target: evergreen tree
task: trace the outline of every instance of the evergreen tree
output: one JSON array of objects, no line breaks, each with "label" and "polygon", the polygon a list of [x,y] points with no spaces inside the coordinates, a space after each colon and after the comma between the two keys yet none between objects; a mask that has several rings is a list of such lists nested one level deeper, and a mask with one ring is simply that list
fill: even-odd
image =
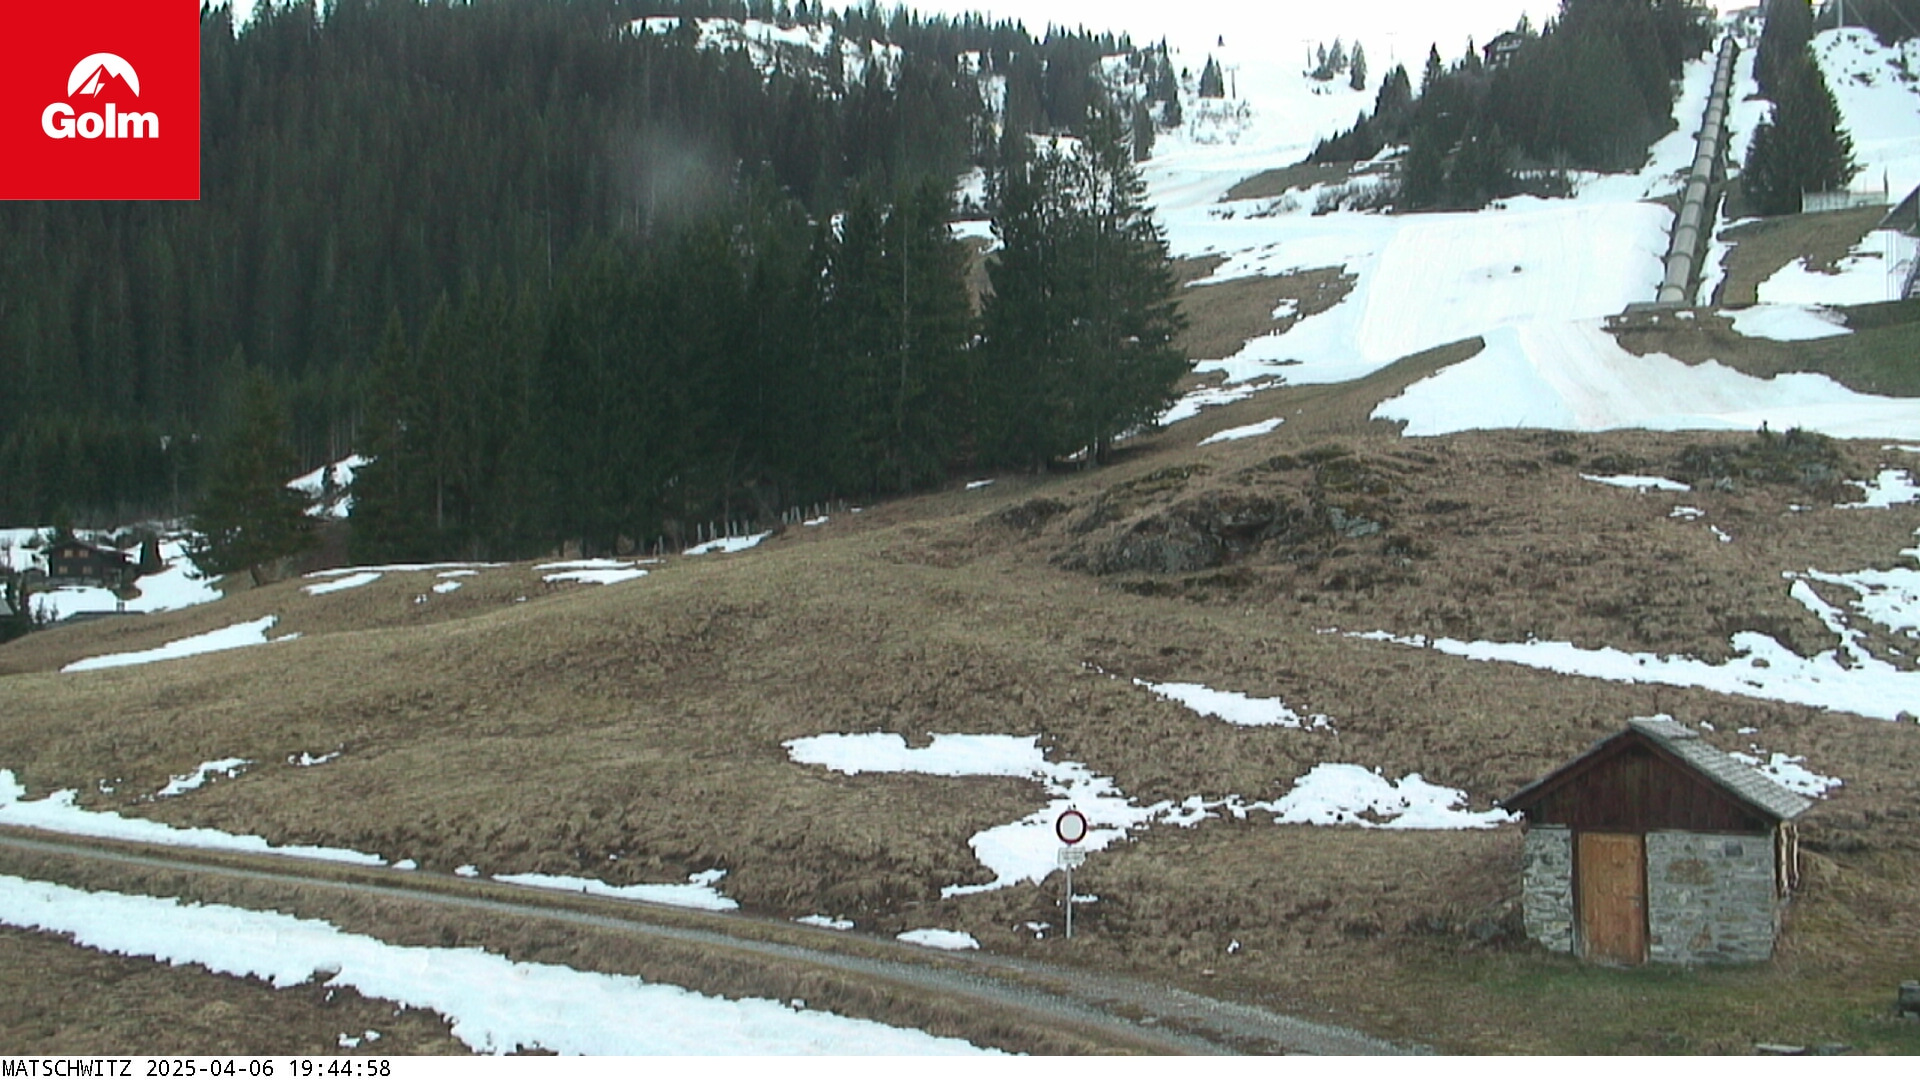
[{"label": "evergreen tree", "polygon": [[1156,124],[1145,100],[1135,102],[1131,112],[1130,146],[1136,162],[1143,162],[1151,158],[1156,136]]},{"label": "evergreen tree", "polygon": [[1471,208],[1483,206],[1490,200],[1511,195],[1514,191],[1514,178],[1509,160],[1509,152],[1497,127],[1482,132],[1476,125],[1463,140],[1447,175],[1448,202],[1458,207]]},{"label": "evergreen tree", "polygon": [[407,341],[400,313],[392,311],[375,360],[361,450],[371,461],[357,469],[353,485],[354,501],[350,516],[350,549],[357,562],[427,561],[439,555],[431,520],[429,490],[423,482],[427,472],[416,358]]},{"label": "evergreen tree", "polygon": [[1809,50],[1803,49],[1798,64],[1776,69],[1774,109],[1769,119],[1756,127],[1742,174],[1742,187],[1754,210],[1763,215],[1799,213],[1802,193],[1843,190],[1858,171],[1850,135],[1842,128],[1836,102]]},{"label": "evergreen tree", "polygon": [[1420,210],[1434,207],[1443,198],[1445,181],[1445,155],[1438,135],[1428,125],[1414,129],[1409,149],[1400,167],[1399,208],[1407,210]]},{"label": "evergreen tree", "polygon": [[286,439],[286,420],[272,385],[263,373],[250,370],[240,389],[235,424],[222,442],[212,483],[191,522],[199,536],[191,548],[195,563],[205,572],[222,575],[248,570],[257,584],[264,583],[267,565],[304,550],[313,543],[305,496],[285,486],[297,470],[297,459]]},{"label": "evergreen tree", "polygon": [[1363,91],[1367,88],[1368,69],[1363,46],[1357,41],[1352,52],[1349,73],[1349,87],[1356,91]]},{"label": "evergreen tree", "polygon": [[142,577],[161,572],[166,566],[160,554],[157,536],[150,533],[142,538],[136,568],[136,575]]},{"label": "evergreen tree", "polygon": [[1765,0],[1764,21],[1755,63],[1755,77],[1764,96],[1776,101],[1787,91],[1786,81],[1791,79],[1802,55],[1811,42],[1814,21],[1810,0]]},{"label": "evergreen tree", "polygon": [[31,599],[25,587],[23,575],[9,572],[0,574],[0,592],[4,593],[5,605],[0,608],[0,644],[22,636],[35,629],[31,609]]},{"label": "evergreen tree", "polygon": [[1202,98],[1220,99],[1226,97],[1226,91],[1223,73],[1215,58],[1210,55],[1199,80],[1198,96]]},{"label": "evergreen tree", "polygon": [[1085,450],[1093,462],[1105,462],[1115,436],[1150,422],[1171,399],[1171,385],[1189,366],[1171,344],[1181,325],[1163,235],[1144,202],[1144,186],[1129,152],[1119,117],[1109,110],[1091,116],[1085,143],[1070,155],[1053,146],[1031,157],[1022,154],[1000,180],[1002,213],[995,226],[1004,246],[989,271],[993,291],[983,315],[983,342],[994,409],[990,457],[1033,467]]},{"label": "evergreen tree", "polygon": [[1053,456],[1053,440],[1047,428],[1057,406],[1048,396],[1056,392],[1049,363],[1059,322],[1049,290],[1051,279],[1059,273],[1055,227],[1061,156],[1053,149],[1037,152],[1025,136],[1009,131],[1002,142],[998,168],[991,178],[993,229],[1000,246],[987,265],[989,288],[981,314],[981,361],[977,369],[975,395],[982,455],[986,462],[1041,467]]},{"label": "evergreen tree", "polygon": [[1445,75],[1445,69],[1437,49],[1437,43],[1431,45],[1425,65],[1419,94],[1424,98],[1429,95]]}]

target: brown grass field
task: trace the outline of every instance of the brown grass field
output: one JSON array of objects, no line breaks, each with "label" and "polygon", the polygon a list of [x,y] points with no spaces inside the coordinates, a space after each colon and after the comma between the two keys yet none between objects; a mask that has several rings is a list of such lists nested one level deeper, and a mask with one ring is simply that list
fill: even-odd
[{"label": "brown grass field", "polygon": [[[1732,633],[1757,629],[1808,655],[1835,646],[1834,635],[1789,596],[1782,572],[1896,566],[1920,527],[1920,507],[1842,511],[1852,488],[1757,482],[1685,494],[1639,493],[1582,481],[1581,472],[1674,474],[1689,446],[1749,447],[1752,435],[1493,432],[1406,441],[1367,413],[1406,383],[1478,350],[1471,342],[1411,358],[1356,384],[1270,391],[1128,444],[1107,469],[999,477],[993,486],[899,500],[782,533],[741,555],[669,559],[645,579],[616,586],[547,585],[529,563],[484,571],[444,597],[429,573],[394,573],[361,588],[314,598],[290,580],[182,612],[51,629],[0,649],[0,768],[13,769],[34,797],[74,787],[87,807],[417,860],[423,868],[594,875],[616,883],[671,882],[720,866],[725,891],[758,916],[847,916],[870,934],[933,926],[971,931],[989,951],[1138,976],[1456,1053],[1746,1053],[1759,1041],[1920,1053],[1920,1026],[1890,1019],[1895,984],[1920,972],[1920,728],[1702,691],[1586,680],[1324,632],[1381,630],[1472,639],[1543,639],[1725,659]],[[1036,734],[1053,759],[1084,762],[1142,803],[1197,795],[1275,798],[1318,762],[1349,762],[1464,789],[1481,810],[1641,714],[1712,723],[1723,748],[1745,750],[1735,728],[1846,783],[1803,821],[1806,878],[1773,963],[1729,970],[1605,970],[1547,954],[1524,942],[1518,917],[1519,829],[1437,833],[1275,826],[1263,815],[1149,829],[1089,861],[1075,883],[1101,899],[1080,911],[1076,940],[1035,939],[1023,923],[1058,920],[1058,879],[943,901],[943,885],[988,880],[967,838],[1044,805],[1035,782],[835,773],[790,762],[783,741],[828,732]],[[438,1052],[453,1046],[438,1018],[305,987],[284,989],[92,953],[36,934],[0,932],[0,1041],[9,1050],[328,1049],[336,1032],[390,1031],[374,1052]],[[1137,689],[1127,678],[1207,683],[1332,716],[1335,732],[1229,726]],[[268,614],[296,641],[146,666],[61,675],[75,658],[154,645]],[[241,776],[159,803],[140,798],[198,763],[227,756],[257,762]],[[1256,327],[1277,298],[1327,286],[1318,280],[1237,285],[1236,325]],[[1915,457],[1866,441],[1832,444],[1832,466],[1857,478]],[[1287,421],[1271,436],[1197,448],[1209,432],[1279,415]],[[234,1013],[272,1019],[257,1041],[219,1034]],[[1226,537],[1210,565],[1169,565],[1206,536]],[[1334,512],[1380,526],[1355,539],[1333,529]],[[1249,513],[1274,524],[1260,540],[1232,532]],[[337,761],[300,769],[288,757],[337,751]],[[783,990],[728,976],[725,993]],[[449,929],[455,940],[489,940],[477,925]],[[1698,522],[1668,516],[1681,503],[1707,511]]]}]

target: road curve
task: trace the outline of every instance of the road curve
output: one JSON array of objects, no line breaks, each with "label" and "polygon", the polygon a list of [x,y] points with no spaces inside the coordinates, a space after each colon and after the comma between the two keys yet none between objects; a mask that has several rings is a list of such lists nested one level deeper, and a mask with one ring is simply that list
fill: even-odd
[{"label": "road curve", "polygon": [[0,855],[16,855],[375,897],[466,911],[529,918],[694,947],[710,952],[780,960],[868,982],[912,990],[948,1001],[986,1006],[1079,1034],[1116,1050],[1160,1054],[1226,1054],[1253,1051],[1329,1055],[1375,1055],[1425,1052],[1335,1026],[1320,1024],[1137,979],[986,953],[935,953],[882,938],[813,928],[749,915],[718,915],[659,905],[421,872],[352,866],[281,856],[243,856],[97,840],[8,826],[0,829]]}]

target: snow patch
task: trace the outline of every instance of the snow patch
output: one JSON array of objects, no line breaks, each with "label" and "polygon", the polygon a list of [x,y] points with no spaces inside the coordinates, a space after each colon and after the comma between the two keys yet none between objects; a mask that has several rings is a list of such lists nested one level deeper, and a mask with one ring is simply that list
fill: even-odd
[{"label": "snow patch", "polygon": [[1920,671],[1906,670],[1872,653],[1848,613],[1830,604],[1811,586],[1814,581],[1852,591],[1852,613],[1910,638],[1920,638],[1920,570],[1896,569],[1834,574],[1815,570],[1784,576],[1792,581],[1788,594],[1817,617],[1839,640],[1839,646],[1804,658],[1771,637],[1750,630],[1731,636],[1734,659],[1718,664],[1687,656],[1631,653],[1611,647],[1589,648],[1553,641],[1496,642],[1398,636],[1382,631],[1348,634],[1357,638],[1427,648],[1474,661],[1511,663],[1576,676],[1620,682],[1700,688],[1724,694],[1804,705],[1896,721],[1920,699]]},{"label": "snow patch", "polygon": [[263,979],[279,988],[319,978],[329,987],[351,988],[366,996],[435,1011],[448,1019],[453,1035],[476,1052],[502,1054],[524,1049],[600,1055],[946,1054],[980,1052],[966,1042],[819,1012],[800,1011],[767,999],[727,1000],[625,976],[583,972],[556,965],[518,962],[475,948],[396,946],[316,920],[226,906],[107,892],[92,892],[0,875],[0,923],[72,937],[81,946],[119,955],[149,957],[176,966],[198,964],[220,974]]},{"label": "snow patch", "polygon": [[1278,698],[1254,698],[1238,692],[1215,690],[1198,683],[1172,683],[1160,684],[1134,679],[1133,683],[1161,697],[1174,701],[1203,716],[1211,716],[1231,724],[1248,727],[1273,726],[1332,730],[1332,719],[1322,713],[1304,717]]},{"label": "snow patch", "polygon": [[138,665],[295,639],[300,635],[293,634],[270,640],[266,633],[277,623],[277,616],[269,616],[178,640],[149,650],[101,655],[76,661],[61,668],[62,672],[79,672],[117,667]]},{"label": "snow patch", "polygon": [[380,580],[382,573],[373,571],[363,571],[335,577],[331,580],[303,587],[304,591],[310,595],[316,596],[354,589]]},{"label": "snow patch", "polygon": [[772,535],[771,531],[748,536],[723,538],[707,542],[685,550],[684,555],[695,556],[716,553],[729,553],[743,551],[754,547]]},{"label": "snow patch", "polygon": [[1820,775],[1805,768],[1805,756],[1792,756],[1779,752],[1763,757],[1764,752],[1756,746],[1753,753],[1731,752],[1729,756],[1753,768],[1788,790],[1810,798],[1825,798],[1827,792],[1844,784],[1839,778]]},{"label": "snow patch", "polygon": [[689,876],[687,884],[645,884],[618,886],[590,878],[532,873],[493,875],[492,879],[503,883],[711,911],[735,911],[740,905],[713,888],[727,873],[723,870],[711,870]]},{"label": "snow patch", "polygon": [[[1050,762],[1034,736],[934,734],[926,747],[910,748],[903,737],[893,733],[829,734],[791,740],[784,744],[795,763],[821,766],[851,775],[872,772],[957,777],[990,776],[1027,778],[1040,783],[1050,798],[1045,806],[1024,818],[977,833],[968,841],[977,858],[995,877],[985,884],[948,885],[941,891],[944,898],[989,891],[1025,882],[1040,883],[1055,871],[1059,842],[1054,830],[1056,819],[1067,809],[1076,809],[1088,819],[1089,831],[1077,847],[1089,853],[1102,851],[1136,831],[1157,824],[1191,827],[1224,811],[1242,820],[1253,810],[1280,816],[1279,803],[1247,802],[1234,795],[1215,798],[1196,795],[1178,803],[1167,800],[1143,807],[1120,790],[1111,777],[1099,776],[1081,762]],[[1381,811],[1405,822],[1389,828],[1491,828],[1507,818],[1498,811],[1476,814],[1460,809],[1467,801],[1466,793],[1426,784],[1416,774],[1401,782],[1406,808]],[[1301,794],[1287,811],[1305,813],[1329,795],[1316,791]]]},{"label": "snow patch", "polygon": [[1862,501],[1837,505],[1842,509],[1880,509],[1920,501],[1920,486],[1916,486],[1912,475],[1905,469],[1883,469],[1872,483],[1848,482],[1862,489]]},{"label": "snow patch", "polygon": [[254,763],[250,760],[241,758],[227,758],[203,763],[190,772],[172,776],[169,783],[152,797],[158,799],[174,797],[202,787],[217,774],[230,779],[235,778],[248,766]]},{"label": "snow patch", "polygon": [[976,950],[980,948],[978,941],[970,934],[960,931],[930,928],[924,928],[904,932],[897,935],[898,940],[926,947],[951,951]]},{"label": "snow patch", "polygon": [[1278,428],[1283,422],[1283,418],[1274,418],[1252,424],[1223,430],[1202,440],[1198,445],[1204,446],[1216,443],[1245,439],[1269,434]]},{"label": "snow patch", "polygon": [[852,920],[815,914],[797,917],[793,921],[804,925],[840,931],[847,931],[855,929],[855,924]]},{"label": "snow patch", "polygon": [[25,801],[25,790],[11,770],[0,769],[0,824],[15,825],[71,835],[171,846],[285,856],[364,865],[384,865],[380,857],[344,849],[308,846],[276,846],[257,836],[231,834],[205,828],[181,828],[146,819],[128,818],[112,812],[87,810],[76,806],[76,791],[69,789],[58,790],[41,800]]},{"label": "snow patch", "polygon": [[1763,381],[1711,361],[1691,366],[1663,354],[1635,355],[1622,348],[1599,322],[1559,323],[1537,322],[1500,328],[1485,335],[1486,348],[1476,355],[1417,382],[1373,410],[1373,418],[1406,421],[1406,436],[1431,436],[1470,430],[1526,427],[1578,431],[1618,429],[1755,431],[1765,423],[1777,431],[1798,427],[1842,438],[1873,437],[1920,438],[1920,400],[1859,394],[1818,373],[1785,373]]},{"label": "snow patch", "polygon": [[[354,502],[350,489],[357,471],[371,462],[370,458],[355,454],[332,464],[305,474],[289,482],[286,487],[301,493],[314,503],[306,511],[309,516],[332,520],[348,520]],[[326,482],[327,478],[331,480],[331,489]]]},{"label": "snow patch", "polygon": [[1272,811],[1278,824],[1353,825],[1370,828],[1423,830],[1436,829],[1491,828],[1518,818],[1497,808],[1475,813],[1465,810],[1465,793],[1430,783],[1418,773],[1411,773],[1396,782],[1357,765],[1322,763],[1297,779],[1293,788],[1284,797],[1270,804],[1248,804]]},{"label": "snow patch", "polygon": [[1758,286],[1756,297],[1763,304],[1817,305],[1854,305],[1875,303],[1890,299],[1889,269],[1882,252],[1870,249],[1881,242],[1871,235],[1851,252],[1838,260],[1831,271],[1813,270],[1805,257],[1787,264]]},{"label": "snow patch", "polygon": [[1260,391],[1279,385],[1275,380],[1263,380],[1204,387],[1188,392],[1156,418],[1156,423],[1163,427],[1198,415],[1203,409],[1228,404],[1248,398]]},{"label": "snow patch", "polygon": [[1851,333],[1840,315],[1826,308],[1768,304],[1722,312],[1731,321],[1735,331],[1745,337],[1790,342],[1844,336]]},{"label": "snow patch", "polygon": [[1675,492],[1691,492],[1690,485],[1681,482],[1659,477],[1628,475],[1601,476],[1597,475],[1581,474],[1582,479],[1598,483],[1641,491],[1656,490]]},{"label": "snow patch", "polygon": [[657,560],[626,560],[601,558],[539,564],[535,570],[554,571],[543,575],[543,580],[550,583],[569,582],[610,585],[648,576],[649,571],[639,567],[656,564]]}]

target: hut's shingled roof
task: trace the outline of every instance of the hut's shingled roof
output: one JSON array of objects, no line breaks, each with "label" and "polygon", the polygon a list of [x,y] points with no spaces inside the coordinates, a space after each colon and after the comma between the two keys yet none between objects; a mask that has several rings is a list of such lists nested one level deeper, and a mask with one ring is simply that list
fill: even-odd
[{"label": "hut's shingled roof", "polygon": [[1628,723],[1629,730],[1601,739],[1585,752],[1499,802],[1502,807],[1520,810],[1534,801],[1533,796],[1555,779],[1575,769],[1629,733],[1637,733],[1681,761],[1740,802],[1780,821],[1791,821],[1815,805],[1811,801],[1783,787],[1756,770],[1707,743],[1694,730],[1668,718],[1632,718]]},{"label": "hut's shingled roof", "polygon": [[1813,806],[1812,801],[1790,791],[1759,772],[1707,743],[1692,729],[1667,718],[1636,718],[1629,721],[1630,727],[1655,741],[1737,796],[1783,821],[1792,820]]}]

